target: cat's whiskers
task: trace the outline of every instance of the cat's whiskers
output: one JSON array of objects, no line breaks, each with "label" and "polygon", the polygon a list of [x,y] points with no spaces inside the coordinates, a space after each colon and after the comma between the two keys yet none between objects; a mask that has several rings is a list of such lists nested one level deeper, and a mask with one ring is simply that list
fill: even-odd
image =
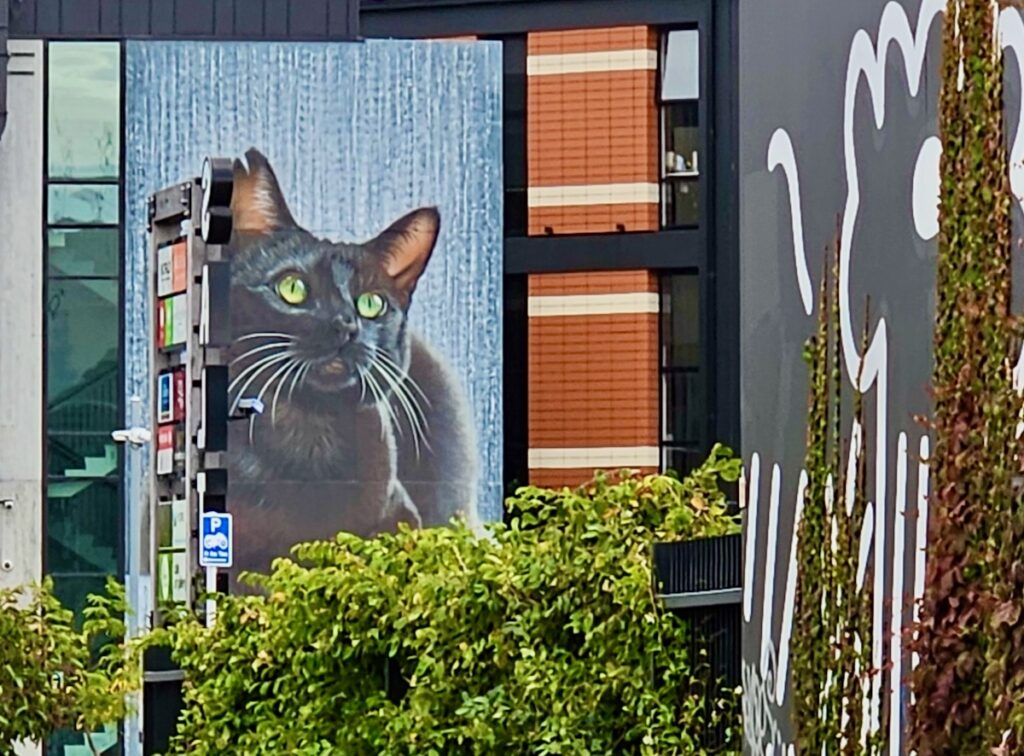
[{"label": "cat's whiskers", "polygon": [[245,369],[229,386],[228,391],[229,395],[234,387],[247,374],[251,372],[251,374],[241,388],[236,398],[232,404],[229,414],[234,414],[238,404],[245,394],[246,389],[254,382],[259,375],[267,369],[283,361],[294,359],[290,353],[283,354],[276,354],[262,359]]},{"label": "cat's whiskers", "polygon": [[416,397],[408,391],[407,386],[412,385],[419,388],[408,374],[403,374],[393,367],[394,363],[389,360],[391,366],[386,362],[377,362],[377,368],[387,376],[389,384],[403,402],[407,415],[411,412],[410,421],[416,420],[420,421],[424,441],[426,444],[426,432],[428,425],[425,414]]},{"label": "cat's whiskers", "polygon": [[386,393],[374,377],[369,371],[366,375],[367,383],[375,397],[375,403],[382,415],[381,436],[383,440],[385,433],[384,422],[386,422],[391,429],[398,432],[400,436],[404,437],[404,433],[397,422],[390,404],[387,400]]},{"label": "cat's whiskers", "polygon": [[395,362],[379,348],[373,347],[374,355],[381,359],[374,359],[374,365],[389,385],[399,402],[412,430],[416,457],[420,459],[420,441],[427,451],[431,451],[432,447],[429,440],[429,423],[416,395],[408,389],[411,385],[430,407],[430,403],[423,391],[407,372],[399,368]]},{"label": "cat's whiskers", "polygon": [[358,367],[356,372],[359,380],[361,393],[360,394],[360,404],[364,403],[366,392],[366,388],[365,371],[362,367]]},{"label": "cat's whiskers", "polygon": [[376,369],[398,401],[409,423],[417,459],[420,457],[420,443],[429,450],[430,446],[427,440],[426,427],[426,419],[414,396],[411,396],[402,384],[402,380],[396,376],[382,363],[376,360],[371,360],[371,368]]},{"label": "cat's whiskers", "polygon": [[398,365],[390,355],[380,347],[373,345],[367,345],[382,362],[390,366],[396,376],[402,376],[404,382],[408,383],[419,395],[429,408],[431,406],[431,402],[425,393],[415,380],[409,374],[407,370]]},{"label": "cat's whiskers", "polygon": [[293,341],[297,340],[296,336],[290,334],[278,332],[257,332],[253,333],[249,333],[235,339],[236,342],[241,341],[259,338],[284,338]]},{"label": "cat's whiskers", "polygon": [[[286,372],[279,382],[272,401],[272,411],[271,413],[272,427],[276,427],[276,407],[282,389],[288,377],[288,372]],[[301,369],[302,363],[294,359],[290,364],[289,368],[289,372],[294,369],[296,376]]]},{"label": "cat's whiskers", "polygon": [[[278,387],[278,394],[289,371],[293,369],[298,363],[291,357],[269,377],[264,383],[257,394],[257,400],[262,400],[264,393],[273,385],[274,381],[281,377]],[[272,426],[276,424],[276,400],[277,394],[275,394],[275,400],[272,404]],[[254,432],[254,424],[250,424],[249,435],[249,440],[251,446],[253,444]]]},{"label": "cat's whiskers", "polygon": [[234,364],[241,361],[247,357],[265,351],[273,349],[282,350],[286,349],[291,346],[289,342],[278,341],[256,347],[243,353],[232,359],[230,364]]},{"label": "cat's whiskers", "polygon": [[314,366],[313,362],[308,363],[299,380],[298,386],[300,390],[303,386],[305,381],[309,373]]},{"label": "cat's whiskers", "polygon": [[300,363],[300,367],[293,376],[288,395],[288,400],[291,401],[297,384],[300,379],[308,369],[311,363]]},{"label": "cat's whiskers", "polygon": [[235,386],[249,375],[255,370],[278,361],[287,357],[286,353],[276,353],[271,355],[266,355],[256,360],[251,364],[245,367],[232,381],[228,388],[229,393],[233,390]]},{"label": "cat's whiskers", "polygon": [[[267,389],[271,387],[276,379],[280,376],[281,380],[278,383],[278,388],[273,395],[273,401],[270,405],[270,426],[272,427],[278,424],[278,397],[281,393],[281,387],[285,385],[285,379],[288,378],[288,374],[300,364],[293,358],[275,371],[273,375],[266,379],[256,395],[257,400],[262,400],[263,396]],[[252,446],[253,440],[253,432],[255,423],[249,425],[249,445]]]}]

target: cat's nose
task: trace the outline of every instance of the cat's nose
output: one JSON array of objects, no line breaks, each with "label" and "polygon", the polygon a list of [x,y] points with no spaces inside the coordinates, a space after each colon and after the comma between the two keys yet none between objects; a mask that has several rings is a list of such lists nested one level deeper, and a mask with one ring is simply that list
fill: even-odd
[{"label": "cat's nose", "polygon": [[337,315],[333,320],[333,325],[340,338],[343,344],[352,339],[358,328],[358,324],[354,315],[345,313]]}]

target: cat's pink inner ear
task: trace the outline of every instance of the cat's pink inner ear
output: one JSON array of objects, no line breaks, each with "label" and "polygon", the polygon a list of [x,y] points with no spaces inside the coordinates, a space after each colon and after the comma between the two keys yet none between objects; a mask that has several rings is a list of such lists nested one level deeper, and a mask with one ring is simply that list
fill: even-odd
[{"label": "cat's pink inner ear", "polygon": [[234,230],[252,233],[266,233],[283,228],[294,223],[285,203],[275,175],[265,157],[256,150],[249,150],[246,155],[249,163],[248,170],[239,160],[234,163],[234,182],[231,205]]},{"label": "cat's pink inner ear", "polygon": [[439,214],[435,208],[422,208],[407,215],[397,221],[378,238],[386,244],[388,260],[386,270],[400,288],[410,295],[424,271],[434,248],[438,236],[440,221]]}]

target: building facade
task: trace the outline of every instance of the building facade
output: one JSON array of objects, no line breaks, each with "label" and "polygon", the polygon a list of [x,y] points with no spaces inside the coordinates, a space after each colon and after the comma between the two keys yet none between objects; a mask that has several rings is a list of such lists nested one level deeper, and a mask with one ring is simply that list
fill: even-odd
[{"label": "building facade", "polygon": [[[61,599],[78,610],[109,574],[133,582],[130,533],[138,517],[138,494],[126,488],[126,450],[112,442],[111,431],[140,422],[126,385],[126,351],[140,338],[125,291],[136,285],[125,265],[126,181],[125,48],[133,40],[322,41],[387,38],[500,41],[502,48],[502,112],[504,205],[503,392],[504,483],[555,486],[582,483],[596,468],[687,471],[717,441],[740,446],[740,360],[737,3],[702,0],[541,0],[525,3],[484,0],[362,0],[177,0],[173,2],[11,0],[0,3],[8,38],[0,111],[7,114],[0,141],[0,283],[7,294],[0,301],[0,496],[13,504],[0,514],[0,586],[17,585],[51,575]],[[137,753],[137,722],[108,744]],[[81,740],[49,743],[50,753],[74,753]]]}]

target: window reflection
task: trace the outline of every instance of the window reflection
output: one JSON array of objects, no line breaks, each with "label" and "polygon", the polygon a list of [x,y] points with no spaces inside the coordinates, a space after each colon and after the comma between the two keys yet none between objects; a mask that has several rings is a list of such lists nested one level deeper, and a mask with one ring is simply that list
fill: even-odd
[{"label": "window reflection", "polygon": [[84,225],[117,224],[119,215],[119,187],[115,184],[50,184],[48,188],[48,223],[56,225]]},{"label": "window reflection", "polygon": [[[72,402],[84,402],[95,394],[107,392],[104,381],[116,380],[118,364],[118,285],[116,280],[54,280],[49,283],[46,307],[47,329],[47,382],[48,412],[54,412]],[[113,431],[114,427],[104,428],[95,427],[96,431]]]},{"label": "window reflection", "polygon": [[[99,576],[118,572],[117,556],[119,540],[116,528],[110,526],[119,520],[119,501],[116,481],[106,480],[70,479],[62,481],[50,481],[47,490],[47,513],[50,525],[46,533],[46,560],[49,571],[59,573],[92,574]],[[77,594],[69,597],[77,606],[83,603],[84,596],[73,590],[67,592]],[[110,455],[116,466],[116,450]]]},{"label": "window reflection", "polygon": [[55,42],[48,45],[48,173],[50,177],[94,180],[117,179],[119,174],[120,130],[120,48],[118,43],[98,42]]},{"label": "window reflection", "polygon": [[47,234],[48,272],[49,276],[70,277],[79,276],[116,278],[119,271],[119,234],[117,228],[101,228],[99,229],[50,229]]}]

